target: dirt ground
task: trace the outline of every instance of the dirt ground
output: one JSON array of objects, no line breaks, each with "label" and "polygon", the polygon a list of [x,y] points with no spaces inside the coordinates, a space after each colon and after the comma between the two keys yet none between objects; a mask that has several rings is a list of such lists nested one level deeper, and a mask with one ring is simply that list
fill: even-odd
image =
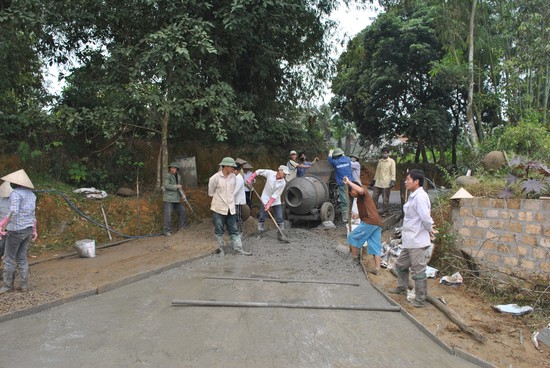
[{"label": "dirt ground", "polygon": [[[35,306],[69,297],[79,293],[99,288],[110,283],[191,258],[213,253],[216,249],[212,224],[208,218],[201,223],[194,223],[189,228],[167,237],[159,236],[97,246],[95,258],[79,258],[76,253],[63,254],[45,253],[38,255],[30,254],[31,270],[31,290],[26,293],[17,292],[0,295],[0,317]],[[429,279],[429,295],[445,298],[448,306],[454,310],[472,327],[487,338],[486,343],[480,343],[462,331],[432,304],[423,309],[410,308],[404,296],[394,296],[395,300],[430,331],[450,346],[457,347],[499,367],[550,367],[550,347],[541,344],[541,351],[537,351],[531,341],[531,335],[535,327],[528,324],[525,317],[515,317],[494,311],[491,305],[472,295],[463,288],[440,285],[437,279]],[[370,280],[382,290],[395,286],[395,277],[386,269],[378,276],[369,275]],[[328,230],[315,228],[310,230],[345,245],[345,227]],[[255,220],[251,218],[245,223],[244,236],[249,236],[254,233],[256,226]],[[371,262],[365,255],[364,263]]]}]

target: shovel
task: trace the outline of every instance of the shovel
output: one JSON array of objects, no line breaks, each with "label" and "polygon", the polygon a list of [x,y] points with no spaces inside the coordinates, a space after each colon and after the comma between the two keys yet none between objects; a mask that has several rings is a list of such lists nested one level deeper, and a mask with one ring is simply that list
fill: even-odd
[{"label": "shovel", "polygon": [[179,192],[183,200],[187,205],[193,214],[193,215],[199,223],[202,223],[202,220],[199,218],[198,217],[188,201],[185,194],[184,193],[182,189],[178,189]]},{"label": "shovel", "polygon": [[[290,241],[286,238],[281,229],[274,218],[270,211],[266,211],[269,215],[278,230],[278,234],[277,239],[286,243],[290,243]],[[252,191],[254,192],[262,204],[263,206],[263,202],[260,196],[256,190],[251,186]]]}]

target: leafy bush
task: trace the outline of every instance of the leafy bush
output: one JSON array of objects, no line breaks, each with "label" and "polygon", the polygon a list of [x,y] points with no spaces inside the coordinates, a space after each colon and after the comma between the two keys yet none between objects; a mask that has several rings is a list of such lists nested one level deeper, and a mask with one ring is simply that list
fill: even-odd
[{"label": "leafy bush", "polygon": [[519,191],[527,198],[538,198],[542,196],[550,194],[550,169],[540,162],[526,160],[518,156],[509,162],[511,170],[506,179],[507,181],[505,189],[500,192],[499,197],[504,198],[508,198],[514,195],[514,191]]},{"label": "leafy bush", "polygon": [[550,155],[550,134],[543,125],[538,122],[535,114],[531,114],[524,118],[518,125],[505,128],[500,139],[500,149],[505,151],[535,159],[547,160]]}]

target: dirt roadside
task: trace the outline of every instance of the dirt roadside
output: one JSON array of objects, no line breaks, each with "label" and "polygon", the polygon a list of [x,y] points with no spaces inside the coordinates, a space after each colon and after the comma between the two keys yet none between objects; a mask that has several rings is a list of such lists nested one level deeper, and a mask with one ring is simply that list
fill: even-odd
[{"label": "dirt roadside", "polygon": [[[0,317],[29,308],[52,302],[84,292],[96,289],[108,284],[167,266],[191,258],[213,253],[216,249],[212,225],[208,219],[201,223],[194,223],[188,228],[169,237],[160,236],[134,240],[109,247],[98,247],[95,258],[80,258],[75,254],[68,255],[45,253],[35,257],[31,253],[31,290],[26,293],[8,293],[0,296]],[[550,367],[550,347],[542,345],[542,351],[537,351],[531,342],[531,334],[534,330],[525,317],[515,317],[494,311],[491,305],[481,300],[478,296],[469,294],[464,288],[438,285],[438,280],[429,279],[429,293],[434,296],[444,298],[450,306],[472,327],[487,338],[486,343],[480,343],[464,333],[437,309],[431,305],[423,309],[410,308],[405,297],[398,296],[393,298],[430,331],[450,346],[457,347],[499,367]],[[379,289],[384,290],[395,285],[395,277],[386,269],[378,276],[368,276]],[[345,228],[338,228],[334,230],[310,229],[314,232],[332,239],[337,243],[345,244]],[[255,220],[249,219],[245,225],[245,236],[251,235],[255,229]],[[371,262],[365,255],[364,263]]]}]

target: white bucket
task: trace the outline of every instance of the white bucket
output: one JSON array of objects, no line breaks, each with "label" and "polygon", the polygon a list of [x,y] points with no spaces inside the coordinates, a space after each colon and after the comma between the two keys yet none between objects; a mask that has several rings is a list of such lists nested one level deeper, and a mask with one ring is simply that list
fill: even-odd
[{"label": "white bucket", "polygon": [[95,241],[90,239],[77,240],[75,246],[80,257],[88,258],[92,258],[95,257]]}]

